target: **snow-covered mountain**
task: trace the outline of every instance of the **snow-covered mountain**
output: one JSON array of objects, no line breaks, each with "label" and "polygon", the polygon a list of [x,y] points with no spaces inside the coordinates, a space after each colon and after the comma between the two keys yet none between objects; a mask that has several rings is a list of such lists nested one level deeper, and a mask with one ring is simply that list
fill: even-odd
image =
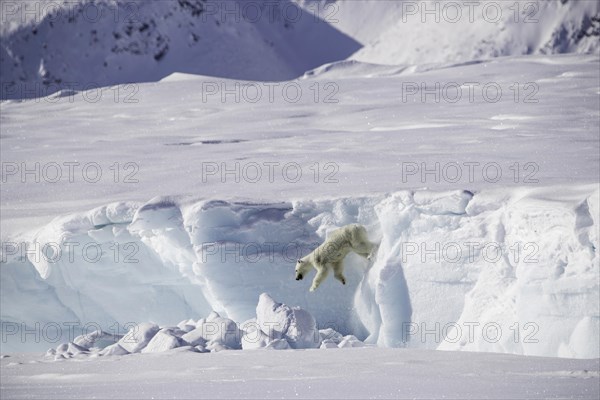
[{"label": "snow-covered mountain", "polygon": [[600,29],[600,7],[596,1],[547,0],[536,2],[507,2],[449,3],[430,1],[281,0],[276,2],[267,0],[253,1],[230,0],[126,1],[100,0],[91,2],[81,0],[73,1],[12,2],[2,8],[2,27],[0,31],[0,66],[2,70],[2,99],[42,97],[63,88],[79,90],[122,83],[156,81],[174,72],[180,72],[238,79],[272,81],[291,79],[325,63],[349,58],[377,64],[413,64],[437,62],[455,62],[509,55],[569,53],[598,53]]},{"label": "snow-covered mountain", "polygon": [[11,3],[11,7],[3,7],[3,26],[0,38],[0,66],[2,70],[2,98],[38,97],[53,93],[61,88],[80,90],[122,83],[156,81],[174,72],[190,73],[240,79],[277,81],[293,78],[324,63],[344,59],[360,48],[359,43],[316,16],[307,13],[287,0],[274,3],[264,0],[255,2],[192,0],[164,1],[118,1],[102,0],[93,2],[83,1],[65,1],[59,8],[60,2]]}]

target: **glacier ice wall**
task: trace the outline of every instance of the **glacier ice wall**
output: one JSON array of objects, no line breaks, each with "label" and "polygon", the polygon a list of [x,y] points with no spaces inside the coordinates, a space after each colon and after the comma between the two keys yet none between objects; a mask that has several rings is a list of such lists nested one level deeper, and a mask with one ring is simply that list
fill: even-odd
[{"label": "glacier ice wall", "polygon": [[[472,192],[404,191],[369,197],[266,202],[160,197],[145,203],[115,203],[83,213],[59,217],[22,241],[3,246],[1,285],[3,351],[47,348],[50,335],[56,342],[68,340],[66,327],[126,331],[128,324],[146,320],[165,325],[206,315],[213,310],[238,322],[254,317],[256,298],[265,291],[287,304],[303,307],[315,316],[319,329],[330,327],[379,346],[501,352],[532,355],[598,358],[599,312],[598,219],[598,187],[581,185],[562,192],[555,188],[519,189]],[[372,241],[380,243],[376,259],[370,263],[352,253],[345,261],[346,286],[330,278],[313,294],[307,291],[314,274],[302,281],[294,281],[294,261],[320,244],[332,229],[354,222],[365,224]]]}]

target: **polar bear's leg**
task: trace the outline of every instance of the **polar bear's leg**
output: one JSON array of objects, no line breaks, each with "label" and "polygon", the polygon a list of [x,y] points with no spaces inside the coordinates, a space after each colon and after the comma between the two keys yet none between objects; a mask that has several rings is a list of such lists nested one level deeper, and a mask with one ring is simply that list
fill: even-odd
[{"label": "polar bear's leg", "polygon": [[332,263],[332,267],[334,272],[334,277],[343,284],[345,285],[346,281],[344,276],[343,275],[343,265],[341,261],[340,262]]},{"label": "polar bear's leg", "polygon": [[328,274],[329,271],[327,267],[322,265],[315,265],[316,269],[317,269],[317,273],[313,281],[312,285],[310,289],[311,292],[316,290],[319,286],[326,278]]},{"label": "polar bear's leg", "polygon": [[352,229],[351,244],[352,248],[357,254],[370,260],[374,255],[376,251],[376,246],[369,241],[366,229],[361,225],[357,225]]}]

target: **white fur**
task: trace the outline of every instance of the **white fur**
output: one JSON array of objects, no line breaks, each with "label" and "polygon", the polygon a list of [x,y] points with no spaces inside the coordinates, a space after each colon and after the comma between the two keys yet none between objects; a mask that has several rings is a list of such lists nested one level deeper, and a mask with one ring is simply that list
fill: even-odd
[{"label": "white fur", "polygon": [[334,273],[334,277],[345,285],[345,278],[343,274],[343,260],[348,253],[352,251],[370,260],[376,250],[376,246],[368,240],[367,232],[364,226],[357,224],[350,224],[342,227],[332,232],[323,244],[306,256],[298,260],[295,270],[296,274],[296,280],[303,279],[313,267],[316,269],[317,273],[313,281],[310,291],[316,290],[320,284],[324,281],[328,274],[331,268]]}]

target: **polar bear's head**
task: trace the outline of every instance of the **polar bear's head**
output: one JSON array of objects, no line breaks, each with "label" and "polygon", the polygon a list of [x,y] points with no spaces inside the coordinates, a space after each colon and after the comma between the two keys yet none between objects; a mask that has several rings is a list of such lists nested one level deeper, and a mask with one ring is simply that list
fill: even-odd
[{"label": "polar bear's head", "polygon": [[298,280],[302,280],[304,276],[308,273],[311,267],[311,263],[309,261],[301,259],[298,259],[296,264],[295,271],[295,279]]}]

